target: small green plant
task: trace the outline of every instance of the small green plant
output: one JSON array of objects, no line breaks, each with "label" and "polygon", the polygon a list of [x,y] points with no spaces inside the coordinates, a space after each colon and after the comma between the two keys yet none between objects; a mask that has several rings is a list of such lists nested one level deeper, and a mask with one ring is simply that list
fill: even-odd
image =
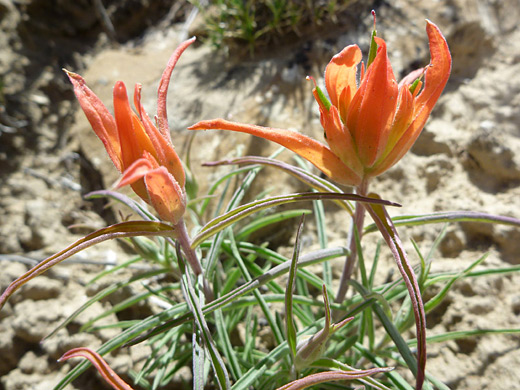
[{"label": "small green plant", "polygon": [[338,23],[338,15],[350,6],[351,1],[344,1],[340,2],[332,0],[324,1],[278,0],[216,0],[209,6],[202,6],[199,1],[192,2],[199,7],[205,20],[205,32],[209,41],[217,48],[229,48],[233,51],[245,46],[251,56],[257,51],[273,43],[280,43],[280,40],[289,37],[293,38],[314,30],[318,30],[327,25]]}]

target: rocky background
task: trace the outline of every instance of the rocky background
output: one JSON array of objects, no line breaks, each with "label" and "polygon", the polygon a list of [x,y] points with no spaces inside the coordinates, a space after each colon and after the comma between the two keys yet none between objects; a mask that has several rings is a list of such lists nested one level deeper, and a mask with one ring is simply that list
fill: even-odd
[{"label": "rocky background", "polygon": [[[355,2],[335,25],[291,36],[259,49],[254,58],[235,50],[229,52],[215,51],[207,44],[199,43],[187,49],[174,73],[169,96],[169,115],[176,149],[183,155],[188,133],[185,128],[198,120],[222,117],[257,124],[296,129],[321,139],[318,111],[305,75],[312,75],[319,81],[328,59],[347,44],[358,43],[366,50],[372,25],[371,8],[377,9],[379,34],[385,38],[397,78],[429,61],[423,19],[433,20],[446,35],[453,57],[453,73],[446,89],[415,147],[398,165],[375,181],[371,189],[404,205],[393,214],[408,214],[455,210],[474,210],[520,218],[520,28],[520,5],[517,0],[398,0],[394,1]],[[205,32],[201,15],[191,21],[193,6],[185,2],[130,0],[115,0],[102,9],[99,1],[41,0],[0,0],[0,282],[2,290],[29,266],[68,245],[83,234],[115,222],[120,217],[102,201],[84,201],[81,195],[110,186],[118,176],[78,107],[62,67],[82,74],[95,92],[110,107],[112,86],[117,79],[125,81],[130,90],[135,81],[143,84],[143,102],[149,113],[154,113],[157,83],[169,56],[182,39]],[[94,307],[55,336],[41,343],[41,339],[84,301],[111,281],[83,287],[96,272],[130,257],[129,249],[114,242],[93,248],[39,277],[17,292],[0,314],[0,390],[51,389],[71,366],[56,363],[56,359],[73,346],[96,346],[113,336],[113,331],[100,331],[92,334],[76,333],[82,323],[136,292],[130,288]],[[428,369],[454,389],[520,389],[520,337],[495,335],[430,346]],[[428,316],[430,335],[456,330],[519,327],[520,303],[518,274],[473,279],[458,283],[441,308]],[[490,254],[482,267],[520,265],[520,230],[509,227],[465,223],[450,225],[433,263],[434,270],[461,270],[486,252]],[[223,171],[199,167],[201,162],[246,154],[266,155],[274,149],[266,142],[237,134],[208,132],[197,134],[191,163],[202,184],[211,182]],[[116,353],[108,358],[116,371],[123,373],[146,356],[146,346]],[[443,226],[403,228],[403,237],[415,239],[425,253]],[[275,172],[267,172],[258,188],[270,187],[275,194],[298,190],[298,184]],[[330,226],[334,244],[343,245],[346,235],[346,216],[330,207]],[[118,314],[118,318],[142,318],[154,310],[152,303]],[[85,375],[73,384],[78,389],[104,388],[95,375]],[[274,237],[281,246],[287,237]],[[291,162],[289,152],[282,157]],[[316,240],[310,230],[309,241]]]}]

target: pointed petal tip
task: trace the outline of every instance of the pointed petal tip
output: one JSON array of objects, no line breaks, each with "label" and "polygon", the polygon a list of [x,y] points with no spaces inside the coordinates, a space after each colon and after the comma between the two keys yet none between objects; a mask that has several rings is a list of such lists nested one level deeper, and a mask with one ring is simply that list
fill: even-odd
[{"label": "pointed petal tip", "polygon": [[64,68],[61,69],[66,73],[66,74],[71,82],[74,83],[74,82],[85,83],[83,77],[76,73],[70,71]]},{"label": "pointed petal tip", "polygon": [[211,120],[203,120],[196,123],[192,125],[187,128],[189,130],[202,130],[217,129],[222,127],[221,124],[226,120],[220,119],[215,119]]},{"label": "pointed petal tip", "polygon": [[126,86],[123,81],[116,81],[116,82],[113,89],[114,89],[114,93],[115,91],[119,92],[124,91],[126,95]]}]

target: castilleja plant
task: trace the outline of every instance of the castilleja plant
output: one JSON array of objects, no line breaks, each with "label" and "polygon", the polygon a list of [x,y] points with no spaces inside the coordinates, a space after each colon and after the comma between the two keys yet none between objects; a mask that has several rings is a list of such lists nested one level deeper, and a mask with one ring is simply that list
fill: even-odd
[{"label": "castilleja plant", "polygon": [[125,84],[120,81],[116,82],[113,91],[114,116],[113,117],[100,99],[88,88],[83,78],[77,74],[67,71],[66,72],[74,87],[75,94],[84,112],[94,131],[103,143],[113,163],[122,174],[118,187],[130,185],[136,194],[155,209],[161,220],[170,222],[176,230],[176,235],[183,245],[189,262],[196,275],[203,273],[200,263],[190,247],[183,218],[186,209],[185,174],[181,160],[175,151],[171,138],[166,109],[167,92],[173,69],[185,49],[194,42],[196,38],[191,38],[180,45],[172,55],[161,78],[158,90],[156,125],[151,120],[141,104],[141,84],[136,84],[134,91],[134,103],[137,114],[133,111],[130,105]]},{"label": "castilleja plant", "polygon": [[425,68],[414,71],[398,84],[389,61],[385,40],[373,35],[373,41],[378,48],[374,59],[369,58],[367,67],[362,63],[358,82],[358,71],[362,56],[361,51],[357,45],[349,45],[331,59],[325,71],[325,82],[330,102],[317,86],[313,92],[320,107],[320,116],[328,146],[298,132],[230,122],[223,119],[205,120],[192,125],[189,129],[194,130],[222,129],[247,133],[273,141],[293,151],[310,162],[332,179],[340,184],[361,187],[371,178],[381,174],[399,161],[415,142],[449,78],[451,67],[451,56],[445,39],[436,25],[427,20],[426,29],[430,43],[431,63]]},{"label": "castilleja plant", "polygon": [[[182,53],[196,38],[192,38],[182,43],[173,53],[161,78],[158,91],[156,127],[144,110],[141,103],[141,85],[135,86],[134,101],[137,114],[131,109],[124,82],[117,82],[113,90],[114,104],[114,117],[108,110],[98,97],[87,87],[83,77],[65,70],[74,87],[74,91],[82,109],[96,134],[103,143],[113,163],[122,174],[118,187],[130,185],[136,194],[154,208],[162,221],[127,221],[101,229],[82,238],[64,250],[44,260],[10,284],[0,297],[0,310],[11,295],[26,282],[77,252],[103,241],[115,238],[143,236],[162,236],[176,239],[180,244],[195,275],[202,275],[202,267],[191,245],[183,218],[186,209],[185,174],[182,164],[174,149],[170,135],[166,110],[167,91],[172,72]],[[211,296],[207,287],[205,293]]]},{"label": "castilleja plant", "polygon": [[[426,30],[429,41],[431,61],[426,67],[414,71],[397,83],[389,60],[385,40],[376,36],[374,12],[374,25],[371,46],[366,65],[361,63],[362,53],[357,45],[349,45],[332,58],[325,70],[325,83],[329,98],[315,85],[313,93],[319,105],[321,122],[328,146],[298,132],[232,122],[222,119],[200,121],[188,129],[195,130],[221,129],[246,133],[273,141],[291,150],[311,163],[333,180],[344,185],[354,186],[358,194],[367,196],[369,180],[387,170],[400,160],[416,141],[447,82],[451,71],[451,57],[447,43],[438,27],[430,21],[426,20]],[[382,232],[396,259],[398,267],[407,285],[414,309],[418,339],[418,366],[416,388],[422,388],[426,360],[425,315],[419,286],[392,224],[386,222],[388,218],[383,208],[376,209],[368,205],[367,209]],[[357,201],[349,242],[350,253],[346,260],[335,301],[341,303],[345,298],[357,256],[356,230],[360,238],[366,208]]]},{"label": "castilleja plant", "polygon": [[[94,281],[144,258],[154,263],[150,271],[131,273],[128,279],[109,285],[90,297],[47,337],[52,337],[95,303],[132,283],[140,283],[148,291],[121,302],[81,326],[84,331],[96,329],[94,322],[151,296],[163,309],[144,318],[101,326],[119,326],[122,331],[95,351],[77,347],[64,354],[60,361],[81,356],[89,360],[76,365],[55,388],[62,390],[92,363],[115,390],[132,389],[102,359],[114,350],[148,340],[150,353],[135,380],[148,388],[172,387],[172,380],[185,377],[177,371],[191,363],[193,389],[215,388],[239,390],[254,389],[300,390],[326,382],[356,381],[356,385],[379,389],[410,387],[400,375],[384,365],[389,361],[404,361],[416,378],[416,389],[421,389],[425,378],[426,350],[426,311],[436,308],[457,278],[470,277],[470,270],[484,260],[480,258],[459,274],[430,275],[427,256],[421,264],[420,277],[416,277],[386,206],[400,206],[368,193],[368,182],[394,165],[411,147],[419,135],[450,75],[451,57],[444,37],[435,25],[427,21],[431,63],[397,82],[388,60],[386,43],[374,33],[366,65],[361,63],[361,50],[353,44],[332,58],[325,71],[325,92],[316,85],[313,92],[319,106],[326,144],[296,132],[230,122],[221,119],[198,122],[192,129],[224,129],[245,132],[274,141],[301,155],[337,183],[353,186],[358,194],[345,193],[331,182],[299,167],[271,159],[247,156],[214,164],[255,164],[229,173],[215,181],[207,195],[196,198],[185,191],[187,173],[173,147],[166,114],[166,94],[172,71],[182,53],[195,39],[181,43],[170,59],[159,84],[156,119],[150,119],[142,107],[140,85],[135,86],[133,111],[123,82],[115,83],[113,115],[77,74],[67,72],[84,113],[122,176],[117,187],[130,185],[139,198],[155,209],[158,219],[135,201],[116,191],[97,191],[94,196],[108,196],[127,205],[144,220],[122,222],[92,232],[61,251],[45,259],[8,285],[0,297],[0,310],[20,287],[56,264],[93,245],[113,238],[132,238],[140,257],[104,271]],[[315,210],[321,248],[300,255],[303,218],[296,235],[292,260],[264,245],[254,245],[247,237],[280,221],[310,212],[306,209],[270,214],[238,227],[235,223],[277,205],[331,199],[352,215],[353,221],[348,247],[328,247],[324,213],[317,203]],[[364,253],[356,260],[366,210],[376,224],[365,228],[365,232],[380,230],[394,257],[403,280],[375,285],[377,254],[368,275]],[[258,198],[247,204],[240,203],[259,171],[257,165],[270,165],[282,169],[318,191]],[[520,220],[474,212],[450,212],[400,219],[400,225],[472,220],[520,227]],[[328,301],[335,283],[329,260],[347,256],[334,303]],[[448,281],[424,306],[421,291]],[[413,323],[415,317],[417,352],[403,336]],[[190,239],[184,222],[187,203],[196,234]],[[218,198],[217,211],[229,200],[225,211],[218,211],[208,220],[208,204]],[[310,288],[323,290],[325,310],[319,300],[310,299]],[[258,336],[268,325],[272,336],[272,349]],[[391,311],[407,289],[410,295],[404,299],[396,317]],[[360,281],[350,279],[358,260]],[[227,190],[235,180],[239,184],[231,198]],[[305,268],[323,263],[323,273]],[[168,291],[181,289],[183,300]],[[285,289],[277,280],[287,274]],[[356,290],[345,299],[348,286]],[[354,213],[348,201],[357,203]],[[235,174],[249,171],[242,179]],[[152,241],[138,236],[157,237]]]},{"label": "castilleja plant", "polygon": [[185,183],[185,173],[181,162],[173,147],[168,124],[166,108],[166,93],[172,71],[180,55],[195,39],[191,39],[183,43],[175,52],[162,76],[159,88],[157,110],[157,127],[152,122],[141,104],[141,85],[136,84],[134,94],[134,102],[137,114],[131,109],[125,84],[119,80],[114,86],[113,93],[114,116],[112,116],[100,99],[88,88],[83,78],[77,74],[66,71],[68,76],[74,87],[74,91],[81,106],[94,131],[103,143],[113,163],[122,174],[118,187],[130,185],[136,194],[155,209],[162,219],[176,225],[181,219],[185,211],[186,204]]}]

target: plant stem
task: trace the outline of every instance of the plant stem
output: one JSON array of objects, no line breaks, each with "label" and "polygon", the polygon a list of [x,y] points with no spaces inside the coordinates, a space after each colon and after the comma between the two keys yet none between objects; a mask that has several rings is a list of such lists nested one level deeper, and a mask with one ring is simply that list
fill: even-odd
[{"label": "plant stem", "polygon": [[179,244],[183,251],[187,261],[190,266],[196,277],[202,276],[203,289],[205,297],[207,302],[211,302],[214,298],[213,294],[205,276],[204,276],[202,267],[200,262],[195,251],[191,246],[191,240],[188,234],[184,220],[185,219],[181,219],[175,227],[177,232],[177,240]]},{"label": "plant stem", "polygon": [[[348,240],[349,255],[346,257],[338,291],[335,299],[335,303],[340,303],[344,300],[348,290],[349,285],[348,282],[351,278],[352,274],[354,270],[357,258],[357,250],[355,230],[357,229],[359,239],[362,238],[364,218],[365,216],[365,208],[361,202],[356,202],[355,212],[352,218],[352,224]],[[366,195],[368,187],[368,182],[364,179],[361,184],[356,189],[356,194],[363,196]]]},{"label": "plant stem", "polygon": [[195,252],[191,247],[191,241],[187,232],[186,226],[183,217],[175,226],[177,233],[177,239],[186,257],[186,259],[195,275],[198,276],[203,273],[202,267],[197,256]]}]

